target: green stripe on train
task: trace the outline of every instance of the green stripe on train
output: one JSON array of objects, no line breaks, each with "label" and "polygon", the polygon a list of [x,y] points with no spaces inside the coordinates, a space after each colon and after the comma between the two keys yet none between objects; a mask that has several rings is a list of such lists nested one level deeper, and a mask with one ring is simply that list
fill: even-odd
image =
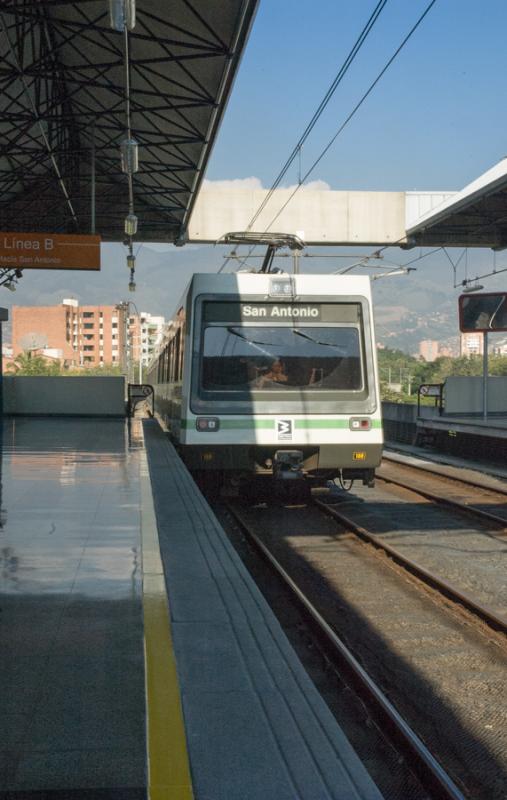
[{"label": "green stripe on train", "polygon": [[[275,420],[269,420],[247,419],[236,420],[220,418],[220,430],[227,429],[272,429]],[[182,419],[181,424],[182,428],[189,429],[195,429],[195,420]]]},{"label": "green stripe on train", "polygon": [[[349,429],[349,420],[338,419],[305,419],[303,420],[296,420],[295,425],[296,429]],[[381,420],[375,419],[371,419],[371,428],[381,428],[382,426]]]},{"label": "green stripe on train", "polygon": [[[225,430],[242,429],[240,430],[273,429],[275,419],[245,419],[237,420],[220,418],[220,429]],[[306,419],[304,420],[295,420],[295,428],[300,430],[303,429],[349,429],[349,419]],[[195,429],[195,420],[182,419],[181,424],[182,428],[187,429]],[[378,429],[382,427],[381,420],[375,419],[371,419],[371,428]],[[285,416],[282,415],[278,418],[291,418],[290,414]]]}]

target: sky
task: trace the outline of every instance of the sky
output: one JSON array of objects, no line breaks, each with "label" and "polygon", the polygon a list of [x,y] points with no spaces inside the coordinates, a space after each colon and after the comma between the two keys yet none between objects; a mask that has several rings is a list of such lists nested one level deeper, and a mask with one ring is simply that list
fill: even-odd
[{"label": "sky", "polygon": [[[438,0],[382,79],[309,178],[337,190],[459,190],[507,155],[507,104],[505,100],[507,5],[504,0]],[[250,36],[206,174],[208,181],[248,181],[269,188],[318,106],[376,4],[375,0],[313,0],[262,0]],[[217,271],[223,262],[224,248],[201,246],[174,247],[142,245],[137,252],[136,293],[129,296],[125,251],[121,245],[107,244],[102,247],[102,272],[77,275],[69,272],[26,273],[15,294],[3,291],[1,305],[53,304],[68,296],[77,297],[82,304],[115,303],[122,299],[132,299],[140,309],[169,317],[193,271]],[[316,159],[428,5],[429,0],[390,0],[301,152],[301,165],[295,163],[282,185],[294,185]],[[494,261],[490,251],[469,251],[467,266],[469,276],[489,270]],[[329,260],[313,260],[310,269],[327,272],[338,266]],[[386,253],[393,262],[405,263],[409,254],[392,249]],[[435,268],[438,257],[421,261],[417,269]],[[446,261],[445,280],[452,292],[452,271]],[[498,269],[507,263],[507,255],[497,254],[495,263]],[[404,276],[390,279],[394,291],[397,281],[410,280]]]}]

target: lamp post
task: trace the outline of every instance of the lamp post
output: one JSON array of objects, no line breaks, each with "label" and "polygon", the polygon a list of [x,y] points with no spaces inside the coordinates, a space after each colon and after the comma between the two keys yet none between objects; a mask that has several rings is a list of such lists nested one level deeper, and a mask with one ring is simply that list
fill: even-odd
[{"label": "lamp post", "polygon": [[[127,374],[127,380],[130,381],[131,365],[133,369],[133,331],[131,336],[129,320],[129,309],[132,308],[134,310],[139,328],[138,337],[139,335],[139,364],[138,383],[142,384],[142,353],[141,318],[138,309],[135,303],[130,301],[123,301],[117,306],[125,312],[125,346],[126,354],[125,363]],[[134,379],[134,374],[131,375]],[[130,348],[129,346],[130,339]]]}]

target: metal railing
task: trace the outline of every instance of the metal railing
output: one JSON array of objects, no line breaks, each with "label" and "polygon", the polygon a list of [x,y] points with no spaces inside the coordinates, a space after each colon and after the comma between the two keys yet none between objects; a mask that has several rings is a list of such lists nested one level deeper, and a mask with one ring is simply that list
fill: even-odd
[{"label": "metal railing", "polygon": [[417,416],[420,417],[421,413],[421,398],[434,398],[434,407],[439,409],[438,410],[439,415],[442,415],[444,407],[443,393],[444,383],[429,383],[425,384],[421,384],[418,388],[417,399]]},{"label": "metal railing", "polygon": [[148,408],[148,412],[154,417],[154,390],[152,385],[146,384],[138,384],[128,383],[128,416],[134,416],[136,409],[141,403],[146,402],[150,403],[152,409]]}]

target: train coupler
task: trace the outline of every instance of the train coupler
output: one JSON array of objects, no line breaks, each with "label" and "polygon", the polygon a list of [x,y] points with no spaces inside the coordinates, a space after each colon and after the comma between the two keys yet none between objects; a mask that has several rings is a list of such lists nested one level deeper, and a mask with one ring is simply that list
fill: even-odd
[{"label": "train coupler", "polygon": [[303,467],[303,452],[299,450],[279,450],[275,452],[273,460],[273,478],[283,480],[297,480],[304,478]]}]

